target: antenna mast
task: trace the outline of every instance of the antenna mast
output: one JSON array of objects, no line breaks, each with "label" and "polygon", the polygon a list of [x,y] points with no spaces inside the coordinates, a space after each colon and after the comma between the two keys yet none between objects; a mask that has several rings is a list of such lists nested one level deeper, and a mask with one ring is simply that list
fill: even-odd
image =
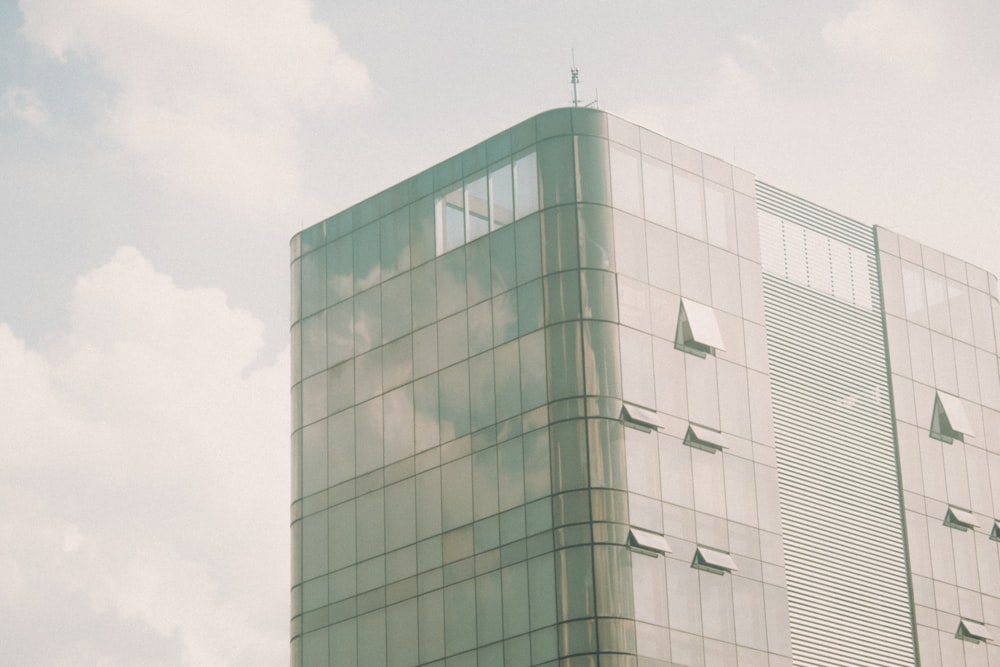
[{"label": "antenna mast", "polygon": [[573,97],[572,102],[574,107],[580,107],[580,100],[578,97],[577,86],[580,81],[579,71],[575,64],[575,49],[571,49],[572,60],[571,73],[571,82],[573,89]]},{"label": "antenna mast", "polygon": [[581,105],[581,101],[578,95],[578,85],[580,82],[579,70],[575,64],[575,49],[571,50],[572,55],[571,78],[571,82],[573,90],[573,96],[572,103],[574,107],[597,108],[598,104],[595,88],[595,100],[589,103],[590,104]]}]

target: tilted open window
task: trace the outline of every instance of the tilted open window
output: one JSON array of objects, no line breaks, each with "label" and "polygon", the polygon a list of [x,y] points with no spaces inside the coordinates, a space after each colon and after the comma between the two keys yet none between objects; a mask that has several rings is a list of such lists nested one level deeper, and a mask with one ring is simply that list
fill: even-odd
[{"label": "tilted open window", "polygon": [[633,426],[647,432],[659,429],[663,427],[663,423],[656,411],[630,404],[624,403],[621,412],[620,417],[626,425]]},{"label": "tilted open window", "polygon": [[965,509],[949,506],[944,519],[944,525],[964,531],[977,527],[978,524],[973,513]]},{"label": "tilted open window", "polygon": [[687,299],[682,299],[679,312],[675,340],[675,347],[686,352],[702,357],[709,355],[715,355],[716,350],[725,350],[725,346],[714,310],[710,307]]},{"label": "tilted open window", "polygon": [[723,437],[721,433],[705,427],[693,424],[689,424],[684,440],[684,444],[707,452],[714,453],[722,450],[726,448],[723,442]]},{"label": "tilted open window", "polygon": [[964,618],[961,618],[955,635],[957,638],[975,643],[979,643],[985,641],[992,641],[992,636],[984,624],[980,622]]},{"label": "tilted open window", "polygon": [[730,554],[719,550],[703,546],[697,546],[691,566],[694,568],[721,575],[738,570],[735,562]]},{"label": "tilted open window", "polygon": [[966,436],[974,435],[971,423],[966,413],[964,405],[960,398],[938,391],[936,394],[930,432],[930,436],[949,444],[955,440],[964,441]]},{"label": "tilted open window", "polygon": [[673,553],[666,538],[660,534],[632,527],[628,536],[627,546],[633,549],[649,555],[657,556],[666,553]]}]

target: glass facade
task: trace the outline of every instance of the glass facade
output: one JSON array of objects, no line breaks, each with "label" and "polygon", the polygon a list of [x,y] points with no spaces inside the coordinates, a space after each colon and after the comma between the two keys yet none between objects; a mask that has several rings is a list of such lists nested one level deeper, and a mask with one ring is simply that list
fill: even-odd
[{"label": "glass facade", "polygon": [[[951,618],[939,619],[935,595],[980,600],[957,609],[949,640],[974,657],[990,643],[971,639],[999,624],[989,600],[986,548],[998,559],[989,531],[1000,508],[990,482],[989,429],[1000,425],[993,321],[997,301],[985,274],[943,265],[940,277],[922,261],[898,273],[899,294],[888,288],[882,317],[881,264],[900,263],[902,239],[891,255],[868,227],[824,218],[812,225],[774,205],[751,174],[603,112],[586,108],[545,112],[298,234],[292,241],[292,665],[298,667],[362,665],[366,667],[768,665],[810,664],[811,646],[836,639],[803,630],[816,622],[801,598],[833,590],[814,564],[831,551],[831,540],[810,553],[801,524],[819,505],[798,505],[799,441],[787,424],[809,419],[781,400],[796,393],[797,369],[847,364],[843,380],[815,390],[845,418],[835,441],[814,428],[809,436],[869,475],[878,489],[849,500],[878,530],[852,532],[820,512],[816,526],[841,526],[839,550],[860,555],[868,544],[883,603],[844,631],[877,643],[887,637],[935,643],[939,664],[956,664],[943,646]],[[898,481],[896,457],[907,473],[897,386],[907,382],[915,406],[932,391],[926,410],[910,409],[914,437],[938,447],[962,447],[963,463],[986,477],[965,482],[966,496],[925,496],[926,476],[937,473],[947,491],[960,470],[924,472],[919,488]],[[948,530],[951,580],[918,569],[910,549],[937,550],[927,526],[950,508],[971,512],[979,526]],[[815,362],[810,346],[785,324],[806,301],[841,324],[820,343],[844,348]],[[914,349],[910,327],[927,329],[927,358],[899,369],[893,340],[902,326],[908,351]],[[970,556],[979,563],[975,582],[956,573]],[[945,346],[951,340],[951,365],[930,355]],[[922,538],[909,528],[911,513],[924,520]],[[961,291],[968,315],[950,312]],[[947,379],[914,374],[919,364]],[[857,379],[851,372],[860,357],[867,363]],[[826,478],[852,474],[828,466]]]}]

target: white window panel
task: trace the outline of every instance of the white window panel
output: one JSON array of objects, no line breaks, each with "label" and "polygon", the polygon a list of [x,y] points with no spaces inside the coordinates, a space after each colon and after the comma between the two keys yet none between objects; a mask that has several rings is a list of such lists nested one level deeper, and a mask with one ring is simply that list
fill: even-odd
[{"label": "white window panel", "polygon": [[723,437],[721,433],[705,427],[693,424],[689,424],[684,440],[684,444],[713,453],[726,448],[723,442]]},{"label": "white window panel", "polygon": [[653,554],[673,553],[664,535],[632,527],[628,537],[628,546]]},{"label": "white window panel", "polygon": [[685,299],[681,301],[677,331],[677,345],[689,351],[705,354],[714,354],[716,350],[725,350],[725,345],[714,310],[710,307],[690,300]]},{"label": "white window panel", "polygon": [[961,399],[938,390],[936,400],[936,411],[946,417],[947,423],[942,425],[950,428],[950,430],[961,436],[975,434],[968,417],[963,403]]},{"label": "white window panel", "polygon": [[978,524],[973,513],[967,510],[950,506],[946,512],[944,520],[945,525],[963,530],[976,527]]},{"label": "white window panel", "polygon": [[656,411],[638,406],[627,404],[623,404],[621,414],[621,419],[633,423],[651,430],[656,429],[663,428],[664,425]]},{"label": "white window panel", "polygon": [[730,554],[725,552],[708,547],[700,546],[696,550],[692,563],[692,567],[718,574],[722,574],[739,570],[738,569],[735,562]]},{"label": "white window panel", "polygon": [[977,643],[983,641],[992,641],[992,636],[984,624],[980,622],[962,618],[959,623],[955,637]]}]

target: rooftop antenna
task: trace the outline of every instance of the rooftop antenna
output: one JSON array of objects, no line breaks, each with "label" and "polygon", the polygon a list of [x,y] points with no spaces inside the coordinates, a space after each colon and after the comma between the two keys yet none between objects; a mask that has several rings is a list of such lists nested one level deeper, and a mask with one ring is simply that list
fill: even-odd
[{"label": "rooftop antenna", "polygon": [[573,89],[573,97],[572,102],[574,107],[580,107],[580,102],[577,90],[577,86],[580,81],[579,70],[575,64],[575,49],[571,49],[572,64],[571,71],[571,82]]},{"label": "rooftop antenna", "polygon": [[[580,82],[579,70],[575,64],[575,49],[571,49],[572,60],[571,73],[571,82],[573,89],[573,97],[572,102],[574,107],[581,107],[581,100],[579,99],[577,86]],[[598,104],[596,96],[597,94],[595,88],[595,100],[583,106],[586,108],[597,108]]]}]

